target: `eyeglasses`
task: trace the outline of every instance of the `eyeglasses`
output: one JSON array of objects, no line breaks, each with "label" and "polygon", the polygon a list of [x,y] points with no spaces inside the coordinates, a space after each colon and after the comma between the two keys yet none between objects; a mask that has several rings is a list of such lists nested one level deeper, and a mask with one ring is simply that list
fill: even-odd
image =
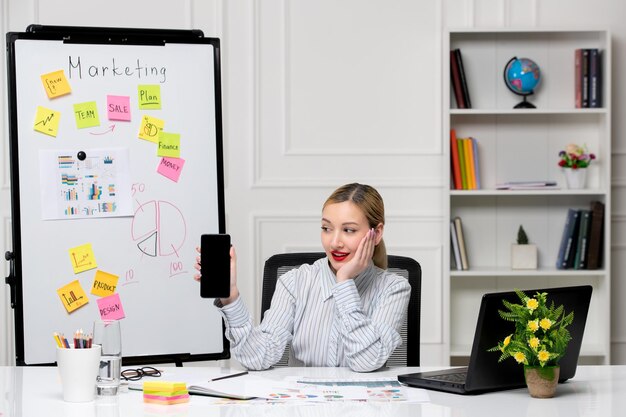
[{"label": "eyeglasses", "polygon": [[145,367],[134,369],[126,369],[121,372],[121,376],[124,380],[129,381],[136,381],[141,380],[143,376],[156,377],[161,377],[161,371],[155,368],[147,366],[149,367]]}]

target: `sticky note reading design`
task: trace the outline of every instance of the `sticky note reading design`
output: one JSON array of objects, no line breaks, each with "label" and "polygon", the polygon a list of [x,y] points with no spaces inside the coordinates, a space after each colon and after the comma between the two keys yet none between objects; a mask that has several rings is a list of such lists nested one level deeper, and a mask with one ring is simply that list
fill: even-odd
[{"label": "sticky note reading design", "polygon": [[159,136],[158,147],[157,152],[157,156],[177,158],[181,157],[180,156],[180,135],[173,133],[161,132]]},{"label": "sticky note reading design", "polygon": [[57,289],[57,293],[63,304],[68,313],[70,313],[81,307],[89,302],[87,295],[82,288],[79,281],[75,280],[62,287]]},{"label": "sticky note reading design", "polygon": [[114,293],[118,282],[119,276],[99,270],[96,272],[91,290],[92,294],[103,297],[108,296]]},{"label": "sticky note reading design", "polygon": [[130,121],[131,119],[130,100],[130,96],[123,96],[107,95],[107,112],[109,120]]},{"label": "sticky note reading design", "polygon": [[98,267],[97,266],[95,257],[90,243],[82,245],[69,249],[69,253],[74,273],[78,273]]},{"label": "sticky note reading design", "polygon": [[51,136],[56,137],[58,132],[58,128],[60,119],[60,112],[59,112],[39,106],[38,105],[34,125],[34,130]]},{"label": "sticky note reading design", "polygon": [[159,135],[162,131],[165,123],[163,120],[145,115],[143,115],[138,136],[139,138],[153,142],[158,144]]},{"label": "sticky note reading design", "polygon": [[158,166],[157,172],[175,182],[178,182],[180,176],[184,165],[186,160],[179,158],[173,158],[163,157]]},{"label": "sticky note reading design", "polygon": [[45,90],[47,95],[50,99],[62,96],[71,93],[71,88],[68,81],[65,76],[64,70],[59,70],[47,74],[41,75],[41,79]]},{"label": "sticky note reading design", "polygon": [[161,109],[161,98],[160,85],[138,85],[138,101],[140,109]]},{"label": "sticky note reading design", "polygon": [[99,126],[100,124],[97,108],[96,101],[80,103],[74,105],[74,110],[77,128],[85,128]]},{"label": "sticky note reading design", "polygon": [[120,298],[118,293],[114,294],[97,300],[98,307],[100,315],[103,320],[117,320],[125,318],[125,315]]}]

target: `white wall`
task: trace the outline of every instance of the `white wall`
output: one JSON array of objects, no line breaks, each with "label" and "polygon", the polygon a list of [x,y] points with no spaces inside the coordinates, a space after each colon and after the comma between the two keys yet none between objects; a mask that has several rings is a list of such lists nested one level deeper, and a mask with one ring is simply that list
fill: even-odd
[{"label": "white wall", "polygon": [[[222,39],[222,64],[225,143],[227,228],[238,250],[240,287],[249,309],[258,314],[263,260],[275,253],[293,250],[319,250],[319,220],[321,203],[336,186],[355,180],[377,186],[386,201],[387,217],[386,239],[390,253],[410,256],[420,261],[423,269],[422,361],[425,365],[445,363],[440,347],[444,341],[442,317],[442,245],[449,241],[442,233],[443,174],[441,116],[441,64],[441,32],[445,26],[576,26],[580,24],[611,28],[614,38],[614,65],[621,69],[626,59],[622,51],[626,32],[618,23],[625,10],[620,0],[598,0],[588,5],[586,0],[517,1],[483,0],[414,1],[410,0],[246,0],[185,0],[84,1],[70,0],[0,0],[0,32],[23,31],[28,24],[178,28],[197,28]],[[626,294],[626,285],[619,278],[626,269],[626,261],[619,257],[626,249],[626,212],[624,163],[626,148],[618,136],[624,130],[619,115],[626,105],[626,85],[617,77],[613,82],[614,136],[613,279],[613,363],[626,363],[626,325],[618,319],[625,314],[620,302]],[[0,248],[3,252],[11,246],[7,110],[5,98],[0,104],[0,124],[4,140],[0,153],[1,172]],[[0,365],[13,363],[13,318],[8,302],[0,307]],[[1,95],[6,98],[6,62],[3,54]],[[0,296],[8,301],[8,287],[1,285]]]}]

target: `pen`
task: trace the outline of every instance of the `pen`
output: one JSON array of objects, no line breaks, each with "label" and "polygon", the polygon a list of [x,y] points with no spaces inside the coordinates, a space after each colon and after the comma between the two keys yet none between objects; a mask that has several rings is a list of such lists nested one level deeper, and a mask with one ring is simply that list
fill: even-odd
[{"label": "pen", "polygon": [[212,381],[216,381],[224,379],[231,378],[248,374],[248,371],[244,371],[240,372],[228,375],[217,377],[210,380],[212,383]]}]

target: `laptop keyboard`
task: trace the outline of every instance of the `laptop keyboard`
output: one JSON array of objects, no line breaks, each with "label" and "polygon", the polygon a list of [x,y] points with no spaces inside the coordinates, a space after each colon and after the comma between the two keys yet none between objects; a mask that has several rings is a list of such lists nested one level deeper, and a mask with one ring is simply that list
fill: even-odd
[{"label": "laptop keyboard", "polygon": [[455,383],[465,383],[467,372],[460,372],[458,373],[443,374],[437,375],[425,376],[425,379],[435,380],[448,382]]}]

